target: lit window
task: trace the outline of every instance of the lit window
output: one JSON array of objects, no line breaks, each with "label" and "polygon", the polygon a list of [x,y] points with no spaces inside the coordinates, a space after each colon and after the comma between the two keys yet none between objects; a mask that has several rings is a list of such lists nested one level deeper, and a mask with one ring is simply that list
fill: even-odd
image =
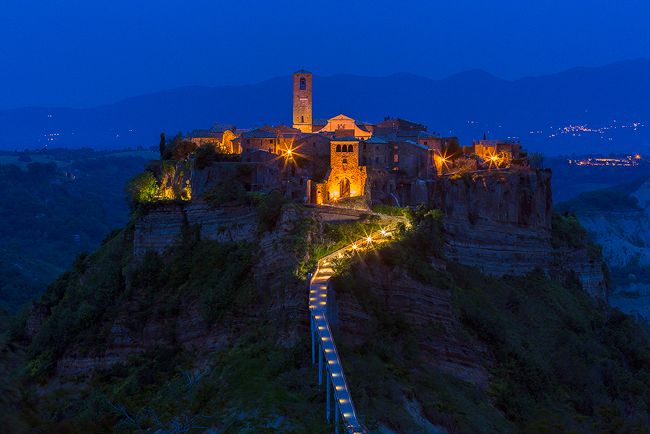
[{"label": "lit window", "polygon": [[306,88],[306,79],[303,77],[301,77],[300,80],[300,84],[299,86],[300,90],[305,90]]},{"label": "lit window", "polygon": [[397,163],[399,162],[399,156],[398,154],[394,154],[394,162]]}]

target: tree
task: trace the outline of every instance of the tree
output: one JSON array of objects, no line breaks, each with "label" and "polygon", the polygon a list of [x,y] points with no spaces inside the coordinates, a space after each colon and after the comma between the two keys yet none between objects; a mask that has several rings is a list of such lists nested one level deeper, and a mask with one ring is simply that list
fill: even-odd
[{"label": "tree", "polygon": [[133,203],[142,203],[154,201],[158,192],[158,184],[156,179],[151,172],[146,171],[133,178],[128,184],[126,188],[132,199]]},{"label": "tree", "polygon": [[166,139],[164,131],[163,133],[162,131],[160,135],[159,150],[161,159],[163,159],[164,151],[165,153]]}]

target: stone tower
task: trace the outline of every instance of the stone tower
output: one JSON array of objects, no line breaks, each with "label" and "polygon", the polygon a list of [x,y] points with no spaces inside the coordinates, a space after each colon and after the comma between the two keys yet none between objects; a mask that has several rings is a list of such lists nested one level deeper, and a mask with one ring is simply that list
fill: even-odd
[{"label": "stone tower", "polygon": [[303,132],[312,132],[312,74],[304,69],[293,73],[293,128],[297,128]]}]

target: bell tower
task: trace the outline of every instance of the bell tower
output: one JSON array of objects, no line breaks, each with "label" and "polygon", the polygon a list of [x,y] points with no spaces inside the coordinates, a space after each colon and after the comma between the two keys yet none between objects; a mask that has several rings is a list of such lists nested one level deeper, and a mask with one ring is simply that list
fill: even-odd
[{"label": "bell tower", "polygon": [[293,128],[296,128],[303,132],[311,133],[313,120],[312,117],[312,74],[304,69],[293,73]]}]

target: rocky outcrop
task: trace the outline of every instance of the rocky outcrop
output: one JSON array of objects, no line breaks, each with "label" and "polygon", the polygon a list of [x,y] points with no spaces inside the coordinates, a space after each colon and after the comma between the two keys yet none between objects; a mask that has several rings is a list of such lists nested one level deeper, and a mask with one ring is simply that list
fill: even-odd
[{"label": "rocky outcrop", "polygon": [[[86,374],[93,370],[108,368],[118,363],[126,362],[130,356],[159,348],[172,347],[179,344],[196,355],[197,359],[208,357],[215,350],[226,347],[236,340],[242,330],[249,330],[266,323],[272,318],[279,347],[292,346],[301,339],[305,332],[303,319],[307,317],[307,289],[298,281],[290,279],[296,263],[298,250],[291,243],[303,217],[295,207],[286,207],[273,231],[257,234],[255,225],[248,236],[257,241],[256,261],[252,277],[258,296],[257,304],[249,309],[229,308],[226,314],[217,321],[207,319],[204,312],[205,304],[196,294],[178,298],[174,303],[174,314],[156,313],[169,311],[169,300],[158,298],[151,305],[147,305],[150,294],[134,292],[126,302],[122,304],[116,317],[102,327],[109,332],[101,351],[94,350],[90,352],[82,346],[71,346],[57,362],[56,377]],[[174,222],[186,217],[200,228],[200,233],[207,238],[216,236],[211,228],[242,215],[241,219],[247,218],[244,209],[218,210],[202,207],[185,210],[181,208],[169,206],[161,209],[146,222],[152,224],[159,219],[164,219],[167,213],[177,213],[184,217],[175,216]],[[308,243],[313,235],[308,229],[303,233]],[[198,218],[202,209],[204,221]],[[228,220],[223,217],[223,213],[228,213]],[[180,235],[176,226],[174,234]],[[143,301],[147,308],[143,313]],[[163,249],[163,243],[157,243]]]},{"label": "rocky outcrop", "polygon": [[432,204],[443,211],[446,237],[445,254],[448,259],[479,268],[485,273],[498,276],[524,274],[537,268],[545,270],[551,275],[574,272],[587,292],[598,297],[606,297],[606,284],[602,269],[602,261],[589,257],[585,249],[560,251],[555,251],[551,243],[551,225],[552,209],[551,174],[549,170],[527,170],[489,172],[467,175],[454,179],[448,177],[440,178],[429,186],[429,199]]},{"label": "rocky outcrop", "polygon": [[551,253],[550,235],[551,225],[551,198],[550,173],[545,171],[523,171],[519,172],[496,172],[470,175],[456,179],[441,178],[432,185],[430,194],[432,203],[444,213],[444,224],[447,237],[445,252],[448,258],[480,269],[489,274],[497,275],[525,273],[546,263]]},{"label": "rocky outcrop", "polygon": [[255,236],[257,227],[257,215],[254,208],[241,206],[231,206],[213,207],[202,201],[196,200],[189,203],[179,203],[159,204],[142,216],[138,217],[135,222],[134,243],[134,257],[142,257],[148,250],[161,254],[173,245],[181,241],[185,230],[196,228],[201,239],[215,240],[222,242],[251,241]]}]

